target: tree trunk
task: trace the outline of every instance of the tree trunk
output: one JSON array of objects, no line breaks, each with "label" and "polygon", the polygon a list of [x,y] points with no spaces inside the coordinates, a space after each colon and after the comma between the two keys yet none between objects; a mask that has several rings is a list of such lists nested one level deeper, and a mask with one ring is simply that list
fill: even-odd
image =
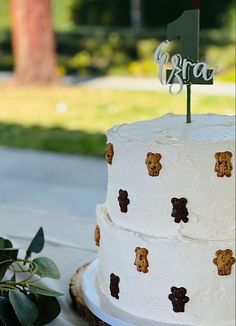
[{"label": "tree trunk", "polygon": [[50,4],[50,0],[10,0],[12,20],[12,36],[13,52],[15,60],[15,76],[17,83],[24,84],[48,84],[53,83],[56,79],[56,62],[55,39],[52,21]]},{"label": "tree trunk", "polygon": [[136,31],[139,31],[141,29],[142,25],[142,21],[141,6],[141,0],[130,0],[131,19],[131,24],[132,28]]}]

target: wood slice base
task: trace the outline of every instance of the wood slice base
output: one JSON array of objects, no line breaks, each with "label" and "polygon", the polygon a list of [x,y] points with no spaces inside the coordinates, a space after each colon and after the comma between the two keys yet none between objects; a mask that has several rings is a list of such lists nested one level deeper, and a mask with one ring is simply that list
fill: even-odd
[{"label": "wood slice base", "polygon": [[110,326],[110,325],[104,322],[95,316],[87,307],[85,303],[82,295],[81,284],[81,279],[84,272],[89,264],[87,264],[77,269],[76,273],[73,276],[71,280],[69,290],[72,301],[73,306],[75,310],[77,310],[80,316],[92,326]]}]

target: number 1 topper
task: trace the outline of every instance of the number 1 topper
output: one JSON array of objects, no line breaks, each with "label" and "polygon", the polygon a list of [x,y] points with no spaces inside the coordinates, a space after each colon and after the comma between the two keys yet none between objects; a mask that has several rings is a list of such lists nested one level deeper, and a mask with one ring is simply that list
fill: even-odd
[{"label": "number 1 topper", "polygon": [[[187,111],[186,122],[189,123],[191,122],[191,84],[213,84],[214,69],[207,69],[206,72],[207,78],[205,78],[200,74],[196,74],[196,69],[194,73],[194,64],[197,64],[199,61],[199,40],[200,18],[200,10],[187,10],[178,18],[172,22],[167,25],[167,34],[168,42],[176,38],[180,38],[180,40],[182,51],[181,56],[191,62],[189,66],[188,76],[186,79],[182,78],[183,84],[187,85]],[[175,79],[172,73],[172,70],[166,70],[166,77],[169,84],[175,83]],[[170,78],[172,74],[173,78]]]}]

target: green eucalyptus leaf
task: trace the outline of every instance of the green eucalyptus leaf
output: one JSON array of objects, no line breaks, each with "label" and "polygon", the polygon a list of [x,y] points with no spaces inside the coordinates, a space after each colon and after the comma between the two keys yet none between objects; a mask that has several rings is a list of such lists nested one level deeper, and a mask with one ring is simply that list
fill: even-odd
[{"label": "green eucalyptus leaf", "polygon": [[54,297],[63,296],[64,294],[59,292],[52,289],[37,285],[34,283],[28,283],[28,291],[32,294],[38,294],[40,295]]},{"label": "green eucalyptus leaf", "polygon": [[32,296],[32,300],[36,302],[37,305],[39,310],[39,314],[38,318],[34,323],[35,326],[44,325],[49,323],[55,319],[57,318],[61,311],[60,305],[56,297],[38,295],[36,296]]},{"label": "green eucalyptus leaf", "polygon": [[11,249],[1,249],[0,252],[0,281],[1,281],[6,273],[6,272],[9,267],[17,258],[18,253],[18,249],[14,249],[10,248]]},{"label": "green eucalyptus leaf", "polygon": [[19,321],[18,321],[12,306],[8,299],[1,297],[0,298],[0,325],[9,326],[20,326],[20,325]]},{"label": "green eucalyptus leaf", "polygon": [[6,248],[8,249],[0,249],[0,264],[3,263],[5,263],[6,260],[13,260],[13,261],[17,259],[18,251],[18,249],[10,248]]},{"label": "green eucalyptus leaf", "polygon": [[40,257],[33,260],[33,262],[37,264],[36,274],[37,274],[42,277],[46,277],[55,279],[59,279],[60,277],[60,273],[56,265],[52,260],[45,257]]},{"label": "green eucalyptus leaf", "polygon": [[37,320],[39,313],[38,308],[35,302],[34,302],[30,299],[25,294],[21,292],[16,290],[13,290],[9,292],[9,299],[17,317],[20,322],[23,326],[26,326],[33,325],[36,320]]},{"label": "green eucalyptus leaf", "polygon": [[2,238],[0,238],[0,249],[11,248],[12,248],[12,244],[10,240]]},{"label": "green eucalyptus leaf", "polygon": [[42,227],[38,230],[38,232],[37,233],[31,242],[27,250],[25,259],[28,259],[31,255],[31,253],[39,253],[43,249],[45,241],[44,238],[44,233]]}]

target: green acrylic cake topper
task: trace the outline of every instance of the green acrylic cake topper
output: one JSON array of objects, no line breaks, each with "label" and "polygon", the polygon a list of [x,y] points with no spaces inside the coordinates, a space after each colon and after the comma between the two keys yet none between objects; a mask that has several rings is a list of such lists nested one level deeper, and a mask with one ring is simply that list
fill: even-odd
[{"label": "green acrylic cake topper", "polygon": [[[178,18],[167,25],[167,40],[159,45],[156,50],[154,56],[154,61],[160,64],[159,73],[159,78],[162,84],[170,84],[170,92],[173,93],[172,88],[173,84],[178,83],[179,87],[177,94],[181,92],[184,84],[187,88],[187,109],[186,122],[191,123],[191,84],[198,84],[213,85],[213,77],[216,73],[216,69],[208,69],[207,64],[199,61],[199,32],[200,26],[199,22],[200,14],[200,10],[187,10]],[[180,40],[182,50],[182,54],[175,54],[171,59],[172,69],[166,71],[166,82],[163,82],[163,72],[162,72],[164,64],[169,62],[169,53],[162,53],[163,47],[171,41],[177,38],[181,39]]]}]

